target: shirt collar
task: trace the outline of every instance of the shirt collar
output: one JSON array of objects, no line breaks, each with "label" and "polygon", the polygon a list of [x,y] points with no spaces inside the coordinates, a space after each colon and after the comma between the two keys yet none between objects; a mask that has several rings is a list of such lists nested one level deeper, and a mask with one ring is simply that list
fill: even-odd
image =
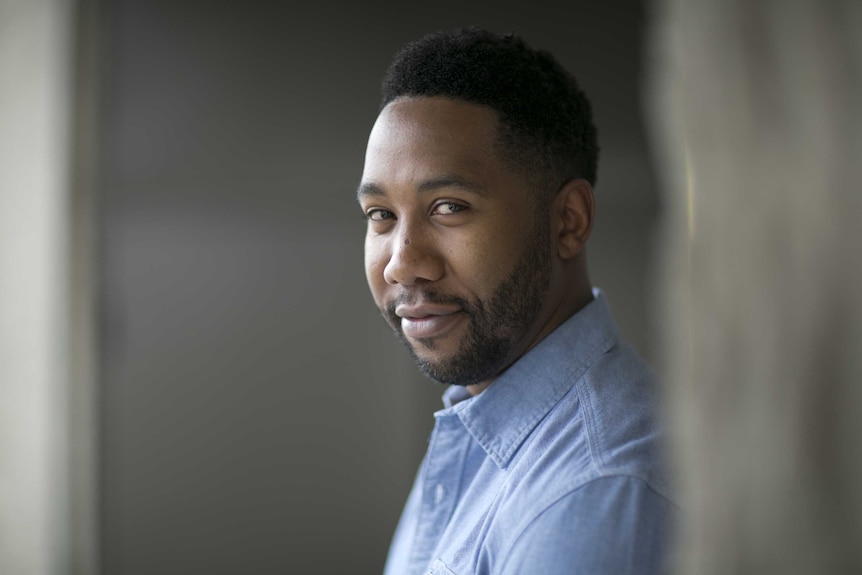
[{"label": "shirt collar", "polygon": [[536,426],[571,388],[592,363],[617,343],[619,338],[608,303],[600,290],[594,288],[592,301],[557,328],[508,368],[486,389],[476,397],[470,397],[463,386],[450,386],[442,398],[447,409],[436,412],[435,417],[455,412],[468,431],[498,467],[505,468],[523,442]]}]

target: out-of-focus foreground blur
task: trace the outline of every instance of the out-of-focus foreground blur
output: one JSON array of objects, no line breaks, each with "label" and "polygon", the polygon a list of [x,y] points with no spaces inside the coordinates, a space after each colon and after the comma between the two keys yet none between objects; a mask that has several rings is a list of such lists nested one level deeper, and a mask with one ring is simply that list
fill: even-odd
[{"label": "out-of-focus foreground blur", "polygon": [[365,285],[362,262],[363,219],[352,195],[361,173],[366,136],[377,114],[379,81],[395,50],[426,32],[468,24],[521,33],[535,47],[548,49],[577,77],[592,100],[601,144],[596,227],[589,247],[592,280],[607,293],[623,335],[657,366],[665,381],[683,507],[674,569],[679,573],[842,573],[862,571],[862,419],[861,307],[852,296],[862,292],[855,226],[862,223],[859,188],[862,147],[862,11],[854,1],[570,2],[563,8],[507,0],[486,6],[444,1],[395,9],[383,2],[253,3],[112,0],[0,0],[0,574],[40,575],[380,573],[389,540],[433,422],[442,389],[423,379],[378,316]]},{"label": "out-of-focus foreground blur", "polygon": [[862,302],[862,245],[857,237],[862,220],[862,5],[854,1],[666,1],[656,4],[650,67],[649,115],[664,206],[662,295],[653,302],[663,325],[665,369],[676,441],[684,511],[679,548],[679,574],[774,573],[789,574],[862,573]]}]

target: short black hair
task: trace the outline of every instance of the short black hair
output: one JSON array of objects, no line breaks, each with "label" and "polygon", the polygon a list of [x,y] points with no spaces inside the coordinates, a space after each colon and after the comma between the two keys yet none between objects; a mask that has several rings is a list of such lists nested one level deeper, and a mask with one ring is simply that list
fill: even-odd
[{"label": "short black hair", "polygon": [[500,148],[503,158],[513,162],[543,187],[558,186],[573,178],[583,178],[594,185],[596,181],[598,150],[597,139],[590,103],[573,76],[564,69],[549,52],[528,47],[522,38],[514,34],[500,35],[473,26],[450,31],[435,32],[409,44],[397,52],[383,80],[381,109],[394,100],[403,97],[440,96],[458,99],[489,107],[497,112],[500,129]]}]

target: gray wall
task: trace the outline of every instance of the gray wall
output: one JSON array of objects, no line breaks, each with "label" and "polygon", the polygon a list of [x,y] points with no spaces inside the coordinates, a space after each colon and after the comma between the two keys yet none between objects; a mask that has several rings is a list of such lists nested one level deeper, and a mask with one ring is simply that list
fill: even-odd
[{"label": "gray wall", "polygon": [[366,136],[376,116],[379,80],[396,49],[426,32],[473,23],[501,32],[518,31],[533,45],[551,50],[577,76],[593,101],[602,149],[598,188],[598,220],[589,252],[594,283],[606,289],[624,335],[649,358],[655,354],[645,309],[652,272],[652,229],[658,207],[640,113],[641,33],[644,15],[637,2],[570,2],[565,9],[512,0],[487,5],[440,2],[393,7],[367,2],[318,2],[296,7],[263,3],[118,0],[105,5],[101,128],[100,225],[102,273],[102,560],[105,574],[379,573],[390,536],[425,445],[442,388],[422,378],[378,316],[365,284],[362,262],[363,219],[352,195],[361,173]]}]

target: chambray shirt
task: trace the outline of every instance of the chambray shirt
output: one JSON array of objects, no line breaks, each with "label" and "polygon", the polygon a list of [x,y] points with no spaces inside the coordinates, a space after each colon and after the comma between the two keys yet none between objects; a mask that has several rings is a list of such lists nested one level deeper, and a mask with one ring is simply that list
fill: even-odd
[{"label": "chambray shirt", "polygon": [[451,386],[444,395],[445,408],[437,412],[429,446],[390,546],[385,575],[576,574],[651,574],[664,572],[670,522],[676,511],[662,459],[656,400],[657,390],[653,372],[618,335],[609,307],[600,290],[594,290],[595,299],[525,354],[477,397],[470,397],[462,387]]}]

